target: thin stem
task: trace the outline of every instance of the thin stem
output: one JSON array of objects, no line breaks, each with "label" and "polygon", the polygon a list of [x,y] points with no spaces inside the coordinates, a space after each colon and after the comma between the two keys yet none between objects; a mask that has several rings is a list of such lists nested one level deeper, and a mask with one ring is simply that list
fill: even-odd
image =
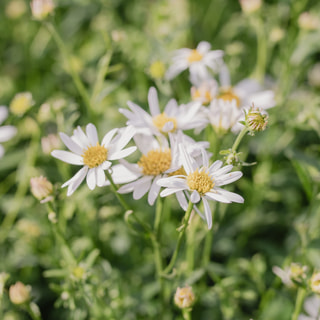
[{"label": "thin stem", "polygon": [[183,308],[185,309],[182,309],[182,313],[183,317],[184,320],[189,320],[193,319],[191,317],[191,309],[187,308]]},{"label": "thin stem", "polygon": [[176,261],[182,242],[183,237],[186,229],[187,228],[191,213],[193,208],[193,204],[190,199],[189,204],[184,217],[183,222],[180,228],[179,229],[179,235],[176,247],[174,252],[171,258],[170,262],[164,271],[164,275],[165,274],[169,273],[172,269]]},{"label": "thin stem", "polygon": [[299,288],[297,294],[296,300],[295,307],[291,320],[297,320],[302,309],[303,304],[306,294],[306,290],[303,288]]},{"label": "thin stem", "polygon": [[59,34],[52,23],[46,21],[45,25],[48,30],[51,34],[59,49],[67,66],[68,71],[82,99],[87,108],[83,108],[83,113],[91,119],[92,117],[93,110],[90,99],[89,95],[79,75],[75,69],[68,50]]},{"label": "thin stem", "polygon": [[244,127],[239,134],[236,139],[231,149],[232,152],[235,152],[237,149],[242,139],[248,131],[248,128],[246,127]]},{"label": "thin stem", "polygon": [[32,302],[26,306],[27,311],[30,316],[33,320],[40,320],[42,319],[39,308],[38,307],[35,303]]}]

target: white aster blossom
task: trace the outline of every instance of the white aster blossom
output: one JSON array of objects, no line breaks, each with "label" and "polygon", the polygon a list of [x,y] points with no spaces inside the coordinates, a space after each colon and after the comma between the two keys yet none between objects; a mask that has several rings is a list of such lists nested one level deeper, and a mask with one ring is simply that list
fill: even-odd
[{"label": "white aster blossom", "polygon": [[[197,162],[188,154],[184,146],[181,144],[179,145],[180,155],[185,173],[186,174],[175,175],[175,176],[159,179],[158,185],[165,188],[160,194],[160,196],[164,197],[175,193],[180,204],[183,209],[187,210],[187,201],[185,195],[194,204],[194,208],[207,223],[210,230],[212,226],[212,215],[208,200],[212,200],[225,203],[237,202],[238,203],[243,203],[244,199],[238,194],[219,188],[222,186],[233,182],[239,179],[242,175],[241,171],[230,172],[234,166],[230,165],[222,167],[223,163],[222,161],[218,160],[209,166],[208,155],[203,151],[203,165],[199,166]],[[202,201],[204,206],[204,216],[199,210],[196,205]]]},{"label": "white aster blossom", "polygon": [[203,105],[207,105],[216,97],[218,90],[218,84],[216,80],[212,78],[213,79],[208,79],[198,84],[197,84],[195,80],[194,83],[191,79],[191,81],[194,85],[191,88],[191,96],[193,101],[200,101]]},{"label": "white aster blossom", "polygon": [[160,191],[160,187],[157,183],[158,180],[170,174],[179,169],[179,161],[176,159],[177,155],[175,146],[171,144],[171,149],[167,140],[163,138],[161,140],[160,138],[161,144],[155,139],[145,135],[136,135],[134,139],[139,150],[141,151],[142,155],[139,161],[135,164],[129,163],[125,161],[120,162],[127,167],[133,174],[137,175],[138,179],[119,188],[118,193],[128,193],[133,192],[133,198],[136,200],[141,198],[148,192],[148,201],[149,205],[153,205],[158,196]]},{"label": "white aster blossom", "polygon": [[134,128],[129,126],[122,130],[115,128],[108,132],[104,137],[100,145],[96,128],[93,124],[89,123],[86,127],[86,133],[78,126],[74,131],[71,137],[61,132],[60,135],[61,139],[71,152],[60,150],[56,150],[52,151],[51,155],[56,158],[65,162],[76,165],[83,166],[73,177],[62,185],[62,187],[68,186],[68,190],[67,195],[70,196],[78,187],[85,178],[89,189],[93,190],[96,186],[100,187],[105,185],[106,181],[104,170],[110,170],[112,163],[111,161],[121,159],[131,154],[136,150],[136,146],[124,148],[133,136],[135,132]]},{"label": "white aster blossom", "polygon": [[300,314],[298,318],[298,320],[320,320],[320,297],[316,295],[314,295],[312,296],[307,298],[304,303],[304,308],[305,312],[307,315]]},{"label": "white aster blossom", "polygon": [[171,99],[167,104],[163,112],[161,114],[160,110],[157,92],[155,88],[151,87],[148,93],[148,101],[150,112],[150,114],[136,104],[130,101],[127,102],[130,109],[120,109],[118,110],[128,118],[127,125],[131,125],[135,127],[138,133],[158,136],[176,132],[179,130],[200,129],[205,127],[208,121],[202,111],[202,106],[200,102],[193,102],[186,104],[178,105],[175,99]]},{"label": "white aster blossom", "polygon": [[199,81],[204,80],[210,77],[210,69],[213,71],[217,71],[222,63],[223,51],[221,50],[211,50],[211,44],[205,41],[201,41],[195,49],[183,48],[175,51],[172,60],[172,64],[168,69],[165,76],[167,80],[171,80],[183,71],[189,68],[190,76]]},{"label": "white aster blossom", "polygon": [[[4,126],[0,126],[0,159],[2,157],[4,153],[4,149],[1,143],[5,142],[9,140],[15,135],[17,131],[15,127],[14,126],[6,125]],[[0,125],[1,125],[8,116],[8,111],[6,107],[4,106],[0,106]]]}]

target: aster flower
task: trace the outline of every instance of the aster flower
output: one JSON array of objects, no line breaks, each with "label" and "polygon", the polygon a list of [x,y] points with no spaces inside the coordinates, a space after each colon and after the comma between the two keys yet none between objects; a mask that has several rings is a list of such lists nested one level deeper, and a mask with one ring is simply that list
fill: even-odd
[{"label": "aster flower", "polygon": [[298,320],[320,320],[320,297],[316,295],[314,295],[312,296],[307,298],[304,303],[304,309],[307,315],[300,314],[298,318]]},{"label": "aster flower", "polygon": [[158,140],[144,135],[136,135],[134,138],[136,144],[142,155],[139,161],[135,164],[129,163],[125,161],[120,162],[131,171],[133,175],[137,175],[137,179],[134,181],[124,185],[119,188],[118,192],[123,194],[133,192],[133,198],[136,200],[141,198],[148,192],[148,204],[153,205],[160,192],[160,187],[157,183],[158,180],[173,171],[180,169],[177,165],[178,161],[172,159],[178,155],[172,153],[172,148],[169,147],[168,141],[164,138],[160,139],[161,145]]},{"label": "aster flower", "polygon": [[[222,186],[238,180],[242,175],[241,171],[230,172],[234,166],[230,165],[222,167],[223,163],[219,160],[215,161],[210,167],[207,154],[203,151],[203,165],[199,166],[195,160],[187,153],[185,147],[180,143],[179,148],[185,174],[176,175],[174,176],[161,179],[157,182],[159,186],[166,187],[160,194],[160,196],[164,197],[175,193],[182,208],[186,210],[186,202],[185,194],[189,198],[194,205],[194,209],[199,213],[202,218],[206,220],[209,230],[212,226],[212,215],[208,200],[212,200],[225,203],[237,202],[238,203],[243,203],[244,199],[238,194],[219,188]],[[196,205],[202,200],[204,207],[204,215],[200,212]]]},{"label": "aster flower", "polygon": [[176,100],[172,99],[168,102],[163,112],[161,114],[160,110],[157,92],[155,88],[151,87],[148,93],[148,101],[151,115],[144,110],[139,106],[132,102],[128,101],[129,110],[125,109],[120,109],[118,110],[128,118],[127,125],[132,125],[137,129],[137,133],[160,136],[158,135],[166,135],[170,132],[172,133],[181,130],[186,130],[206,127],[207,122],[208,122],[202,111],[201,113],[202,107],[200,102],[193,102],[186,105],[184,104],[178,106]]},{"label": "aster flower", "polygon": [[108,132],[104,137],[100,146],[96,127],[91,123],[86,126],[86,133],[78,126],[74,131],[73,136],[70,137],[63,133],[60,134],[61,139],[71,152],[60,150],[56,150],[52,151],[51,155],[56,158],[68,163],[76,165],[83,166],[73,177],[62,185],[62,187],[68,186],[68,190],[67,195],[70,196],[78,187],[85,178],[89,189],[93,190],[96,186],[100,187],[105,185],[106,179],[104,170],[109,170],[112,164],[111,160],[119,160],[131,154],[136,150],[135,146],[123,149],[128,143],[136,131],[130,126],[121,131],[116,128]]},{"label": "aster flower", "polygon": [[167,71],[165,76],[169,81],[175,77],[184,70],[189,69],[191,77],[198,79],[199,81],[204,80],[210,77],[209,68],[213,71],[217,71],[222,62],[223,50],[211,50],[211,44],[205,41],[201,41],[195,49],[183,48],[175,51],[172,60],[172,64]]},{"label": "aster flower", "polygon": [[204,105],[208,105],[215,97],[218,91],[218,84],[216,80],[212,78],[213,79],[208,79],[198,84],[196,82],[190,81],[195,84],[191,87],[191,96],[193,101],[199,101]]},{"label": "aster flower", "polygon": [[[7,141],[11,139],[16,133],[17,131],[15,127],[8,125],[4,125],[6,126],[0,126],[0,143]],[[8,115],[8,111],[6,107],[4,106],[0,106],[0,125],[1,125]],[[0,145],[0,158],[2,157],[4,153],[4,149],[1,144]]]},{"label": "aster flower", "polygon": [[277,266],[273,266],[272,270],[274,274],[276,274],[287,287],[294,287],[296,282],[297,283],[301,283],[305,280],[307,276],[306,273],[308,268],[298,263],[292,263],[283,269]]}]

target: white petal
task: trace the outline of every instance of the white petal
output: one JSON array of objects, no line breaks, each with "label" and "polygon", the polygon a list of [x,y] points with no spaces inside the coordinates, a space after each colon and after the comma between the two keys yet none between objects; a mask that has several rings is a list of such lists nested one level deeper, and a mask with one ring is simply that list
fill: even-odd
[{"label": "white petal", "polygon": [[169,132],[173,130],[174,128],[174,123],[171,121],[169,121],[165,123],[161,130],[163,132]]},{"label": "white petal", "polygon": [[79,155],[72,153],[68,151],[58,150],[53,150],[51,153],[52,156],[64,162],[76,165],[83,165],[83,158]]},{"label": "white petal", "polygon": [[156,89],[153,87],[152,86],[149,90],[148,95],[148,100],[150,111],[150,112],[152,116],[153,117],[159,114],[160,112],[158,97]]},{"label": "white petal", "polygon": [[73,177],[62,185],[62,188],[66,186],[70,186],[68,187],[67,196],[68,196],[72,195],[84,179],[87,173],[89,167],[85,166],[79,170]]},{"label": "white petal", "polygon": [[159,186],[173,188],[181,188],[186,189],[187,187],[185,180],[185,179],[179,177],[173,176],[171,177],[166,177],[158,180],[157,183]]},{"label": "white petal", "polygon": [[170,99],[165,108],[164,111],[169,117],[173,115],[177,112],[178,105],[176,100],[174,99]]},{"label": "white petal", "polygon": [[215,185],[218,186],[226,185],[231,183],[241,178],[243,174],[239,171],[234,171],[236,172],[233,172],[220,176],[216,179],[215,180]]},{"label": "white petal", "polygon": [[210,207],[208,201],[204,198],[203,197],[203,201],[205,213],[205,217],[208,225],[208,229],[211,229],[212,227],[212,215]]},{"label": "white petal", "polygon": [[210,173],[212,173],[220,168],[221,168],[221,167],[223,164],[223,162],[219,160],[216,160],[209,168]]},{"label": "white petal", "polygon": [[146,182],[151,181],[153,177],[151,176],[144,176],[139,179],[133,182],[132,182],[120,187],[118,190],[118,193],[127,193],[131,192],[135,189],[140,187],[141,184],[145,184]]},{"label": "white petal", "polygon": [[179,151],[181,156],[181,160],[184,168],[187,174],[193,173],[197,168],[197,164],[196,163],[186,151],[184,146],[182,145],[184,144],[179,144]]},{"label": "white petal", "polygon": [[150,189],[151,183],[152,180],[150,178],[149,180],[145,180],[143,184],[142,182],[138,187],[133,190],[133,197],[136,201],[137,200],[143,197],[148,191]]},{"label": "white petal", "polygon": [[211,199],[209,200],[213,200],[224,203],[230,203],[232,202],[225,197],[224,196],[217,193],[211,192],[207,192],[205,195],[205,197]]},{"label": "white petal", "polygon": [[190,199],[192,203],[197,203],[199,202],[201,198],[199,193],[197,192],[199,191],[194,190],[191,194]]},{"label": "white petal", "polygon": [[182,208],[182,209],[186,211],[188,206],[188,203],[184,194],[183,191],[177,191],[176,194],[177,199],[179,203]]},{"label": "white petal", "polygon": [[2,158],[4,154],[4,149],[2,145],[0,143],[0,158]]},{"label": "white petal", "polygon": [[4,122],[3,121],[8,117],[8,111],[7,107],[3,106],[0,106],[0,124]]},{"label": "white petal", "polygon": [[72,137],[70,138],[74,139],[83,149],[89,148],[88,147],[90,144],[89,140],[85,133],[83,131],[79,125],[74,131],[74,133]]},{"label": "white petal", "polygon": [[138,148],[135,146],[133,146],[116,152],[110,152],[110,155],[108,155],[108,159],[111,160],[116,160],[124,158],[128,156],[134,152]]},{"label": "white petal", "polygon": [[225,198],[231,202],[242,203],[244,202],[244,198],[237,194],[223,189],[217,188],[217,192]]},{"label": "white petal", "polygon": [[69,150],[76,154],[81,155],[83,152],[83,150],[77,143],[64,133],[61,132],[59,133],[60,137],[65,145],[66,145]]},{"label": "white petal", "polygon": [[223,167],[215,172],[214,173],[214,177],[219,177],[220,175],[224,175],[226,173],[230,172],[232,170],[233,166],[231,165],[227,165]]},{"label": "white petal", "polygon": [[211,44],[209,42],[205,41],[201,41],[198,45],[196,49],[200,54],[204,54],[208,52],[210,50],[211,46]]},{"label": "white petal", "polygon": [[[112,178],[115,184],[121,184],[128,183],[134,180],[135,180],[141,176],[141,174],[139,173],[134,172],[130,171],[127,167],[122,164],[118,164],[113,166],[112,167]],[[106,181],[106,185],[110,185],[109,181]]]},{"label": "white petal", "polygon": [[103,162],[101,166],[103,170],[108,170],[112,164],[112,162],[108,161],[104,161],[106,162]]},{"label": "white petal", "polygon": [[111,130],[103,137],[101,145],[106,147],[107,148],[110,142],[118,130],[119,129],[115,128]]},{"label": "white petal", "polygon": [[90,190],[93,190],[96,186],[96,175],[95,170],[97,168],[92,168],[91,170],[90,168],[87,174],[86,181],[88,186]]},{"label": "white petal", "polygon": [[306,299],[304,304],[304,308],[307,313],[315,319],[318,319],[320,308],[320,297],[316,295],[315,295]]},{"label": "white petal", "polygon": [[97,186],[100,187],[104,186],[106,179],[104,171],[102,167],[103,166],[100,166],[96,168],[96,176]]},{"label": "white petal", "polygon": [[97,130],[95,126],[93,124],[89,123],[86,127],[86,132],[89,142],[92,146],[96,146],[99,141],[98,138]]},{"label": "white petal", "polygon": [[158,185],[157,184],[158,179],[159,181],[160,176],[156,176],[158,177],[155,177],[151,185],[150,192],[149,190],[148,197],[148,201],[149,205],[153,205],[159,194],[160,188],[162,188]]},{"label": "white petal", "polygon": [[185,190],[185,188],[167,188],[163,190],[160,194],[161,197],[165,197],[174,193],[175,193]]}]

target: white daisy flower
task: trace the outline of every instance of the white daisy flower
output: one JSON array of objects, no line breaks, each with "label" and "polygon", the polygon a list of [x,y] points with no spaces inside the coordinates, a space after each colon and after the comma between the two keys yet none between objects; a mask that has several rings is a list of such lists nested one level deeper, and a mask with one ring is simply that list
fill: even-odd
[{"label": "white daisy flower", "polygon": [[214,99],[210,104],[207,110],[207,115],[210,123],[215,130],[219,133],[224,133],[228,131],[236,126],[240,118],[244,114],[243,110],[239,109],[237,105],[236,100],[227,101],[222,99]]},{"label": "white daisy flower", "polygon": [[167,80],[171,80],[184,70],[189,69],[191,77],[198,79],[199,81],[204,80],[210,77],[209,69],[216,72],[222,63],[223,50],[211,50],[211,44],[205,41],[201,41],[195,49],[183,48],[175,51],[172,60],[172,64],[167,71],[165,76]]},{"label": "white daisy flower", "polygon": [[157,92],[155,88],[151,87],[148,93],[148,101],[151,115],[139,106],[128,100],[128,105],[131,110],[123,109],[118,110],[128,118],[127,125],[131,125],[136,128],[138,133],[160,136],[161,134],[166,135],[170,132],[173,133],[179,130],[200,129],[205,127],[208,121],[203,112],[199,112],[202,110],[202,106],[200,102],[192,102],[188,104],[183,104],[178,107],[176,100],[172,99],[168,102],[163,112],[161,114],[160,110]]},{"label": "white daisy flower", "polygon": [[[179,148],[185,174],[159,179],[158,185],[165,188],[160,194],[160,196],[164,197],[175,193],[180,204],[183,209],[186,210],[187,202],[185,195],[185,193],[194,205],[194,209],[199,213],[202,218],[206,220],[209,230],[212,226],[212,215],[208,200],[212,200],[227,203],[235,202],[239,203],[243,203],[244,199],[238,194],[219,188],[222,186],[233,182],[239,179],[242,175],[241,171],[230,172],[234,166],[230,165],[222,167],[223,162],[219,160],[215,161],[211,166],[209,166],[207,154],[203,152],[203,165],[199,166],[195,160],[187,153],[183,145],[180,143]],[[202,200],[204,207],[204,217],[195,205]]]},{"label": "white daisy flower", "polygon": [[216,97],[218,90],[218,84],[216,80],[212,78],[213,79],[208,79],[204,81],[203,81],[199,84],[194,84],[191,88],[191,96],[193,101],[200,101],[203,105],[207,105]]},{"label": "white daisy flower", "polygon": [[[17,130],[14,126],[6,125],[4,126],[0,126],[0,143],[1,143],[5,142],[9,140],[16,134]],[[8,117],[8,109],[4,106],[0,106],[0,125],[2,124],[4,120]],[[0,144],[0,158],[2,157],[4,153],[4,149],[2,145]]]},{"label": "white daisy flower", "polygon": [[158,140],[144,135],[136,135],[134,139],[138,148],[143,153],[140,159],[136,164],[132,164],[125,161],[120,162],[127,167],[132,173],[137,175],[138,179],[119,188],[118,192],[123,194],[133,192],[133,198],[136,200],[141,198],[148,192],[148,201],[149,205],[153,205],[160,191],[160,186],[156,183],[159,179],[168,175],[179,169],[179,161],[175,159],[178,155],[173,151],[177,150],[174,146],[170,148],[167,139],[160,139],[161,145]]},{"label": "white daisy flower", "polygon": [[320,320],[320,297],[316,295],[313,295],[305,300],[304,305],[304,309],[307,315],[299,315],[298,320]]},{"label": "white daisy flower", "polygon": [[68,163],[76,165],[83,166],[73,177],[62,185],[62,187],[68,186],[68,190],[67,195],[70,196],[78,187],[86,176],[86,179],[89,189],[93,190],[96,186],[100,187],[105,185],[106,179],[104,170],[109,170],[112,164],[111,160],[119,160],[131,154],[136,150],[135,146],[124,149],[124,148],[135,133],[134,127],[127,127],[123,130],[113,129],[104,136],[100,145],[96,128],[93,124],[89,123],[86,127],[86,133],[78,126],[74,131],[73,136],[70,137],[63,133],[60,134],[61,139],[71,152],[60,150],[56,150],[52,151],[51,155],[56,158]]}]

